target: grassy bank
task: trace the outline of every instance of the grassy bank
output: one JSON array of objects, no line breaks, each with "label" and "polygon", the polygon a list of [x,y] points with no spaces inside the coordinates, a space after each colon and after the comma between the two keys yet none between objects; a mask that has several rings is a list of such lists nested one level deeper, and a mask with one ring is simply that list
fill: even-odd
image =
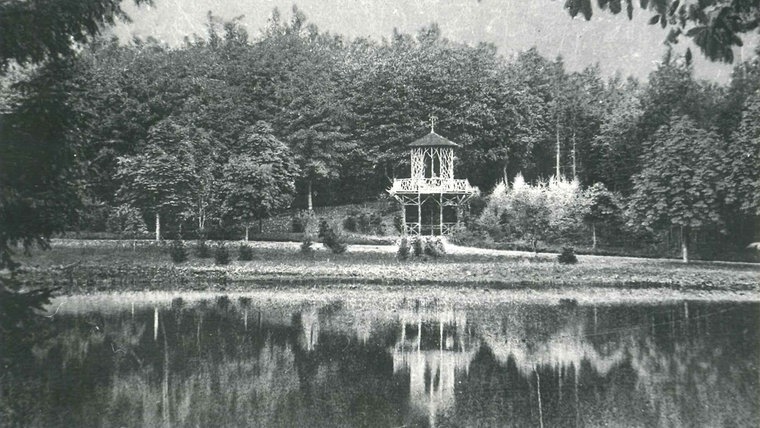
[{"label": "grassy bank", "polygon": [[502,289],[550,290],[606,288],[641,289],[649,288],[754,293],[760,292],[760,266],[750,264],[698,262],[686,265],[677,261],[599,256],[578,256],[579,263],[574,265],[558,264],[555,254],[492,250],[448,246],[448,255],[439,259],[400,261],[396,259],[396,247],[387,245],[351,245],[347,254],[335,255],[315,244],[316,250],[310,254],[301,254],[298,243],[278,242],[250,242],[254,258],[250,261],[237,261],[236,243],[229,245],[233,261],[228,266],[216,266],[213,259],[200,259],[195,257],[193,243],[187,243],[191,258],[183,264],[172,264],[165,245],[157,245],[148,241],[54,241],[50,251],[38,251],[18,259],[25,264],[18,276],[26,286],[52,285],[61,286],[64,293],[75,294],[99,291],[180,290],[243,290],[273,287],[319,287],[345,285],[429,286]]}]

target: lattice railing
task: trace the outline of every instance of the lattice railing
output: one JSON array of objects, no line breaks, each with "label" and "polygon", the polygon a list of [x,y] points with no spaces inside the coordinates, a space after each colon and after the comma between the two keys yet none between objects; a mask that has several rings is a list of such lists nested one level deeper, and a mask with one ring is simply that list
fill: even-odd
[{"label": "lattice railing", "polygon": [[446,222],[441,225],[437,224],[433,225],[429,224],[423,224],[420,228],[420,224],[416,222],[409,222],[405,224],[405,234],[412,236],[428,236],[432,235],[437,236],[443,235],[444,236],[451,235],[454,231],[457,225],[455,222]]},{"label": "lattice railing", "polygon": [[418,193],[459,193],[472,194],[476,193],[476,189],[469,184],[468,180],[464,179],[432,178],[410,178],[408,179],[395,179],[392,186],[389,190],[390,194],[411,192]]}]

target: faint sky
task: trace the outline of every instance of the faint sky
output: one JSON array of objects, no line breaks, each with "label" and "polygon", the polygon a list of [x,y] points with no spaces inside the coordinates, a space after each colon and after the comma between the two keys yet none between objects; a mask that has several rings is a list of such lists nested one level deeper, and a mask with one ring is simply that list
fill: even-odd
[{"label": "faint sky", "polygon": [[[274,8],[279,8],[284,20],[289,18],[294,3],[304,12],[309,22],[316,24],[321,30],[343,35],[349,38],[368,37],[377,40],[391,35],[394,27],[405,33],[412,33],[433,22],[438,23],[444,36],[451,40],[474,44],[488,42],[495,44],[502,55],[508,58],[535,45],[544,56],[552,59],[561,53],[568,69],[574,71],[599,62],[604,74],[610,75],[617,71],[644,79],[663,56],[666,30],[646,24],[652,14],[636,8],[632,22],[624,13],[617,15],[599,11],[588,22],[579,16],[572,20],[564,8],[562,0],[399,0],[372,1],[368,0],[292,0],[155,0],[155,6],[136,6],[131,2],[124,2],[125,9],[134,21],[130,24],[119,23],[113,31],[125,41],[135,35],[141,37],[152,36],[173,46],[181,44],[185,35],[204,34],[207,11],[226,19],[244,15],[242,22],[247,28],[252,39],[258,38]],[[695,74],[699,78],[725,82],[730,76],[732,66],[705,61],[693,47],[695,61]],[[752,55],[754,43],[750,43],[741,50],[736,50],[736,60],[740,61],[743,55]],[[689,42],[685,39],[679,44],[684,51]]]}]

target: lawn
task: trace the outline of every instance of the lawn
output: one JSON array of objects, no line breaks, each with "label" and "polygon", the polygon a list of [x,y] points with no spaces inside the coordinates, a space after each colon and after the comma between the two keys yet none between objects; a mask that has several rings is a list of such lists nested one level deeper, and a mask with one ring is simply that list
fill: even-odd
[{"label": "lawn", "polygon": [[149,241],[95,241],[55,240],[50,251],[35,251],[29,256],[18,257],[24,264],[19,277],[28,286],[55,284],[63,287],[65,293],[79,293],[97,291],[147,290],[184,290],[245,289],[288,286],[307,287],[346,284],[358,284],[398,286],[452,286],[498,289],[624,288],[628,289],[651,288],[706,291],[727,291],[756,294],[760,289],[760,266],[746,263],[700,262],[685,264],[675,260],[603,256],[579,256],[576,265],[558,264],[556,254],[480,249],[447,245],[447,255],[441,258],[397,260],[395,245],[351,245],[345,254],[336,255],[316,244],[313,253],[303,254],[296,242],[249,242],[254,254],[251,261],[237,261],[237,243],[228,243],[233,262],[226,266],[216,266],[213,258],[203,259],[196,257],[193,242],[187,242],[190,259],[182,264],[173,264],[167,252],[167,245],[158,245]]}]

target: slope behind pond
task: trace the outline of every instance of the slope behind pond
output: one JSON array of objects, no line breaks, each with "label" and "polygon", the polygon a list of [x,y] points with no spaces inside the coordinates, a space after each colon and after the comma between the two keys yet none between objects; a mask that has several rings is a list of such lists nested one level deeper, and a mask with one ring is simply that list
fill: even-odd
[{"label": "slope behind pond", "polygon": [[88,241],[54,241],[52,250],[21,257],[25,265],[19,277],[29,286],[44,284],[62,285],[67,293],[128,290],[203,290],[236,289],[242,291],[265,286],[329,286],[342,284],[410,286],[429,285],[493,288],[517,288],[540,289],[565,287],[580,288],[593,287],[686,289],[708,291],[741,291],[756,295],[760,284],[760,265],[752,264],[703,262],[684,264],[674,260],[597,256],[578,256],[579,263],[574,265],[559,265],[554,254],[475,249],[447,245],[448,254],[441,258],[396,260],[396,246],[351,245],[346,254],[335,255],[315,244],[316,250],[309,254],[300,253],[298,243],[250,242],[253,252],[252,261],[237,261],[236,247],[239,243],[228,243],[234,260],[229,266],[215,266],[213,259],[200,259],[195,256],[193,242],[187,242],[190,261],[177,265],[172,263],[166,251],[166,244],[156,244],[146,241]]}]

